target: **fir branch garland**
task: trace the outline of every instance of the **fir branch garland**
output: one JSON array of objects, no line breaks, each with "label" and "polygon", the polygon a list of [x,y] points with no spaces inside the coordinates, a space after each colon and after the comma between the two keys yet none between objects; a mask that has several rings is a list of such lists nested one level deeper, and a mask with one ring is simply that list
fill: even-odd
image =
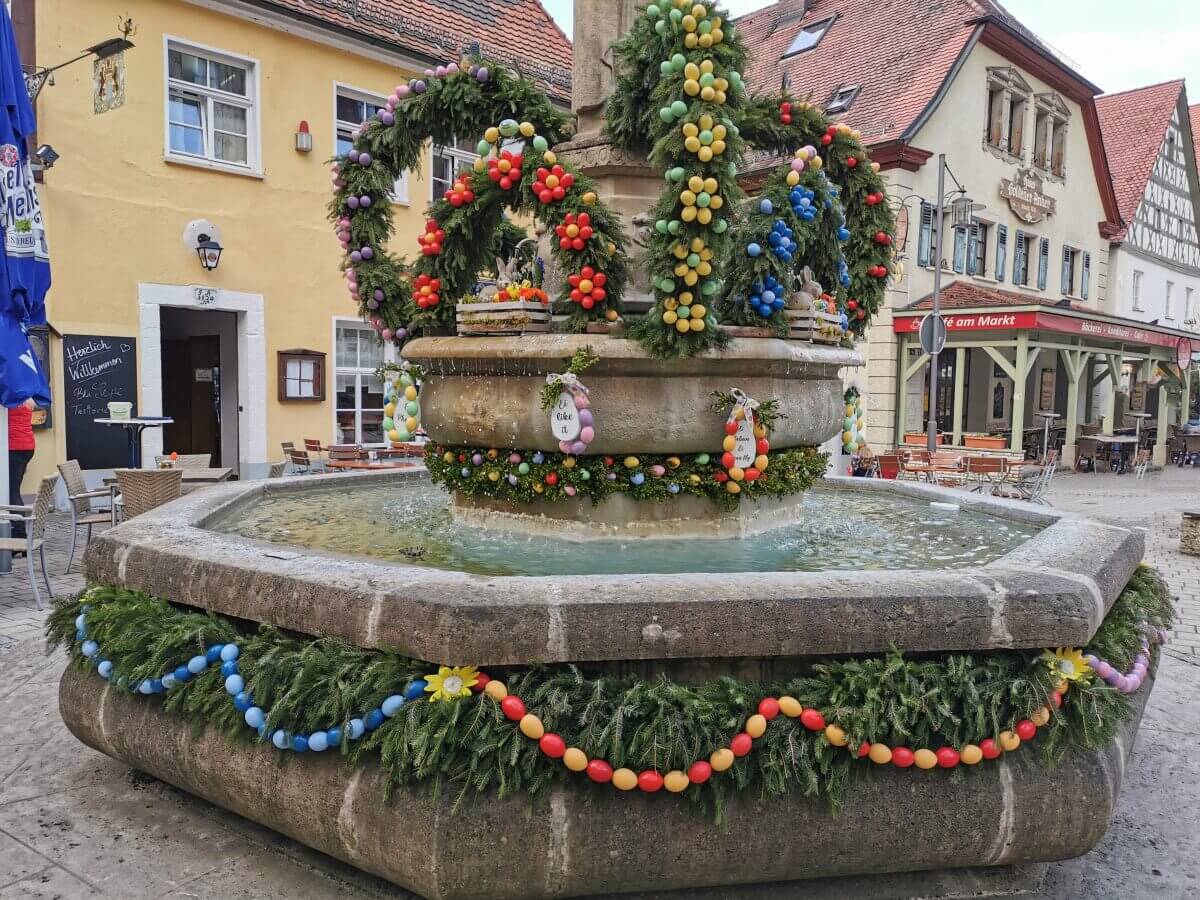
[{"label": "fir branch garland", "polygon": [[[760,402],[758,406],[754,411],[759,424],[770,434],[778,420],[787,416],[779,411],[779,401],[775,397]],[[732,393],[720,391],[713,391],[711,395],[713,399],[710,404],[710,411],[717,415],[726,415],[732,407],[738,403],[737,399]]]},{"label": "fir branch garland", "polygon": [[[992,737],[1044,705],[1055,681],[1041,654],[1028,651],[959,653],[913,659],[895,651],[881,656],[812,662],[793,677],[759,683],[722,676],[696,686],[667,679],[614,678],[569,665],[496,671],[552,731],[589,755],[635,771],[681,769],[729,741],[764,696],[792,696],[839,725],[855,747],[862,741],[911,746],[960,746]],[[436,666],[384,651],[366,650],[329,638],[304,636],[176,606],[140,593],[110,586],[93,586],[77,597],[57,599],[47,624],[48,646],[66,646],[77,668],[87,669],[74,624],[85,604],[89,637],[99,641],[113,666],[112,684],[124,688],[178,666],[215,644],[237,642],[242,652],[237,662],[257,705],[267,712],[268,727],[304,734],[361,715]],[[481,695],[455,703],[412,703],[357,742],[344,741],[340,749],[354,765],[377,751],[390,787],[424,783],[432,790],[452,789],[460,801],[481,793],[538,795],[571,775],[523,737],[489,696]],[[683,796],[721,821],[728,799],[741,790],[768,797],[794,793],[838,803],[866,765],[794,720],[779,716],[748,758]],[[1131,712],[1131,698],[1095,679],[1074,685],[1036,739],[1044,762],[1051,765],[1072,749],[1095,750],[1109,745]],[[1140,636],[1133,623],[1167,627],[1173,616],[1167,588],[1153,570],[1143,567],[1136,572],[1086,649],[1113,659],[1132,659]],[[244,743],[256,740],[230,702],[214,666],[163,700],[165,711]],[[960,768],[954,777],[972,778]]]},{"label": "fir branch garland", "polygon": [[[578,376],[599,361],[600,357],[595,353],[590,344],[576,350],[569,361],[565,373]],[[549,382],[542,387],[540,402],[540,409],[547,411],[554,406],[563,388],[561,383]]]}]

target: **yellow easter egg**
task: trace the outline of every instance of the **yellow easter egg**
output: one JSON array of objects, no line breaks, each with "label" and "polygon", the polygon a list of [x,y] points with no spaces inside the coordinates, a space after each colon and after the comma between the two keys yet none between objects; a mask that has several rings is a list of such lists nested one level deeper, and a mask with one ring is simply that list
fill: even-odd
[{"label": "yellow easter egg", "polygon": [[685,206],[680,212],[680,219],[685,222],[690,222],[696,220],[700,211],[696,206]]},{"label": "yellow easter egg", "polygon": [[688,62],[684,68],[684,75],[686,79],[691,79],[695,80],[699,79],[701,72],[700,68],[694,63]]},{"label": "yellow easter egg", "polygon": [[473,163],[473,168],[476,173],[483,173],[486,169],[486,164],[482,158],[478,158]]},{"label": "yellow easter egg", "polygon": [[627,791],[635,789],[638,785],[638,779],[636,773],[627,768],[619,768],[613,772],[612,779],[612,783],[618,790]]},{"label": "yellow easter egg", "polygon": [[698,45],[698,34],[692,32],[685,34],[684,40],[685,48],[690,49],[695,49]]},{"label": "yellow easter egg", "polygon": [[836,725],[826,725],[824,731],[824,735],[826,739],[832,746],[843,747],[848,744],[849,739],[846,733],[843,729]]},{"label": "yellow easter egg", "polygon": [[796,186],[799,182],[800,178],[799,173],[793,170],[788,170],[785,180],[788,186]]},{"label": "yellow easter egg", "polygon": [[723,30],[719,28],[714,27],[710,33],[711,43],[714,45],[719,44],[723,39]]},{"label": "yellow easter egg", "polygon": [[712,73],[714,69],[714,64],[711,59],[707,59],[700,62],[699,68],[701,73]]},{"label": "yellow easter egg", "polygon": [[743,469],[735,466],[729,470],[729,476],[733,481],[740,482],[746,477]]},{"label": "yellow easter egg", "polygon": [[725,483],[726,491],[731,494],[738,494],[742,491],[740,485],[734,481],[729,481]]},{"label": "yellow easter egg", "polygon": [[486,129],[484,133],[484,140],[490,143],[496,143],[499,139],[500,136],[498,128],[493,126]]},{"label": "yellow easter egg", "polygon": [[498,702],[504,699],[508,694],[506,686],[504,682],[499,680],[493,679],[485,686],[484,691],[487,695]]},{"label": "yellow easter egg", "polygon": [[488,477],[490,481],[494,482],[498,482],[499,478],[499,473],[494,470],[488,472]]},{"label": "yellow easter egg", "polygon": [[405,388],[405,398],[410,401],[417,399],[418,394],[417,387],[410,385]]},{"label": "yellow easter egg", "polygon": [[726,146],[726,142],[721,139],[717,139],[709,146],[714,155],[721,155],[725,152]]},{"label": "yellow easter egg", "polygon": [[683,16],[683,17],[680,23],[686,32],[694,32],[696,29],[698,24],[696,18],[690,14]]},{"label": "yellow easter egg", "polygon": [[709,33],[698,35],[696,41],[697,46],[705,49],[710,48],[713,44],[713,40],[711,32]]},{"label": "yellow easter egg", "polygon": [[553,165],[557,163],[557,159],[556,154],[552,151],[548,150],[543,153],[543,160],[546,165]]},{"label": "yellow easter egg", "polygon": [[882,765],[890,763],[892,759],[892,750],[886,745],[878,742],[871,744],[868,754],[868,758],[873,762]]},{"label": "yellow easter egg", "polygon": [[679,793],[685,790],[689,786],[690,782],[687,775],[683,772],[678,770],[671,770],[664,777],[664,786],[669,791],[673,793]]},{"label": "yellow easter egg", "polygon": [[711,222],[713,215],[710,208],[699,208],[696,212],[696,219],[700,224],[705,225],[709,224]]},{"label": "yellow easter egg", "polygon": [[619,318],[619,314],[615,310],[610,308],[605,311],[605,317],[607,321],[611,322],[615,322]]},{"label": "yellow easter egg", "polygon": [[754,427],[754,434],[757,439],[761,439],[766,438],[767,434],[765,427],[757,423]]},{"label": "yellow easter egg", "polygon": [[745,419],[745,407],[738,405],[733,408],[733,417],[735,421],[741,421]]},{"label": "yellow easter egg", "polygon": [[455,462],[455,457],[453,453],[448,451],[443,454],[443,461],[449,464]]},{"label": "yellow easter egg", "polygon": [[583,194],[581,200],[586,205],[594,205],[597,201],[597,194],[593,191],[588,191]]},{"label": "yellow easter egg", "polygon": [[701,88],[698,82],[691,79],[689,79],[684,82],[683,88],[685,93],[690,96],[696,96],[701,92]]},{"label": "yellow easter egg", "polygon": [[666,310],[662,316],[662,321],[668,325],[674,325],[679,318],[676,312],[672,310]]},{"label": "yellow easter egg", "polygon": [[759,738],[765,733],[767,725],[767,721],[765,717],[760,714],[756,714],[749,717],[746,722],[744,730],[751,737],[755,739]]},{"label": "yellow easter egg", "polygon": [[698,20],[705,18],[707,14],[707,8],[701,4],[696,4],[691,7],[691,15]]},{"label": "yellow easter egg", "polygon": [[1020,746],[1021,740],[1013,731],[1002,731],[999,736],[999,742],[1003,750],[1008,751],[1014,751]]},{"label": "yellow easter egg", "polygon": [[576,465],[576,458],[572,456],[568,456],[564,459],[562,464],[564,468],[569,469],[573,469]]},{"label": "yellow easter egg", "polygon": [[696,484],[700,484],[701,480],[700,475],[694,474],[689,474],[689,482],[694,485]]},{"label": "yellow easter egg", "polygon": [[1031,714],[1030,719],[1036,726],[1040,727],[1044,726],[1049,722],[1051,715],[1050,711],[1048,707],[1042,707]]},{"label": "yellow easter egg", "polygon": [[531,123],[527,121],[524,121],[519,124],[519,130],[522,136],[527,137],[532,137],[535,133],[535,126]]},{"label": "yellow easter egg", "polygon": [[565,766],[571,771],[578,772],[585,770],[588,764],[588,758],[580,749],[573,747],[569,747],[565,752],[562,758]]},{"label": "yellow easter egg", "polygon": [[733,764],[735,760],[735,756],[729,748],[722,748],[713,752],[709,758],[709,763],[714,772],[723,772],[729,769]]},{"label": "yellow easter egg", "polygon": [[778,701],[781,713],[790,718],[795,718],[799,717],[803,709],[802,704],[795,698],[789,695],[785,695],[778,698]]},{"label": "yellow easter egg", "polygon": [[703,331],[705,327],[705,320],[702,318],[693,318],[688,321],[689,327],[691,331],[696,332]]},{"label": "yellow easter egg", "polygon": [[881,168],[879,162],[871,162],[870,166],[873,172],[878,173]]},{"label": "yellow easter egg", "polygon": [[640,463],[639,459],[635,456],[627,456],[623,462],[626,468],[631,469],[637,468]]},{"label": "yellow easter egg", "polygon": [[519,729],[526,737],[534,740],[538,740],[544,735],[545,731],[543,723],[537,716],[528,713],[519,721]]},{"label": "yellow easter egg", "polygon": [[767,468],[769,463],[769,458],[764,454],[760,454],[755,458],[754,467],[761,472]]},{"label": "yellow easter egg", "polygon": [[698,159],[702,162],[710,162],[714,154],[711,146],[704,146],[702,145],[695,151]]},{"label": "yellow easter egg", "polygon": [[716,94],[715,89],[711,86],[705,86],[700,88],[699,94],[702,101],[711,102],[715,99]]},{"label": "yellow easter egg", "polygon": [[667,458],[666,463],[668,467],[673,469],[678,468],[681,463],[680,457],[673,456]]},{"label": "yellow easter egg", "polygon": [[714,127],[714,120],[712,116],[706,113],[701,115],[698,121],[701,130],[712,130]]},{"label": "yellow easter egg", "polygon": [[385,405],[384,410],[384,415],[387,417],[391,417],[394,415],[396,408],[396,404],[393,402]]},{"label": "yellow easter egg", "polygon": [[406,418],[406,428],[411,434],[417,431],[419,424],[417,418],[410,416]]},{"label": "yellow easter egg", "polygon": [[973,744],[967,744],[960,750],[960,758],[961,762],[967,765],[976,765],[982,760],[983,756],[981,748]]},{"label": "yellow easter egg", "polygon": [[736,437],[733,435],[726,435],[723,439],[723,449],[727,452],[733,452],[736,446]]},{"label": "yellow easter egg", "polygon": [[723,207],[724,200],[719,194],[711,196],[709,210],[718,210]]},{"label": "yellow easter egg", "polygon": [[[687,183],[689,190],[698,193],[707,189],[705,179],[698,175],[694,175],[689,178]],[[682,250],[685,257],[687,254],[687,248],[683,245],[677,243],[676,248]]]},{"label": "yellow easter egg", "polygon": [[544,492],[544,485],[540,482],[536,482],[533,487],[535,493],[540,494]]},{"label": "yellow easter egg", "polygon": [[935,753],[928,749],[923,748],[914,751],[914,762],[918,768],[928,770],[937,766],[937,758]]},{"label": "yellow easter egg", "polygon": [[399,432],[394,429],[388,432],[389,440],[395,442],[400,442]]},{"label": "yellow easter egg", "polygon": [[679,194],[680,202],[686,206],[693,206],[696,202],[696,193],[689,190],[684,190]]},{"label": "yellow easter egg", "polygon": [[698,136],[700,130],[696,123],[689,123],[682,124],[681,131],[685,137],[691,137]]},{"label": "yellow easter egg", "polygon": [[681,302],[674,297],[666,297],[663,302],[666,309],[671,310],[677,309]]},{"label": "yellow easter egg", "polygon": [[690,311],[691,317],[695,319],[703,319],[707,312],[706,307],[702,304],[694,304],[689,307]]},{"label": "yellow easter egg", "polygon": [[689,320],[683,319],[678,319],[675,323],[676,330],[681,333],[690,331]]}]

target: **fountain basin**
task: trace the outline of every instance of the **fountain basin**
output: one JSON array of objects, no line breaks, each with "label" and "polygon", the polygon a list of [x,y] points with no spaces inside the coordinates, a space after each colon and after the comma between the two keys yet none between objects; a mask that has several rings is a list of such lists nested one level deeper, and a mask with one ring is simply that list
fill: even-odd
[{"label": "fountain basin", "polygon": [[594,454],[681,454],[719,451],[724,415],[711,412],[712,393],[738,387],[758,401],[777,400],[782,416],[769,437],[774,449],[820,445],[840,429],[843,390],[840,368],[862,365],[862,355],[852,350],[777,339],[734,339],[725,351],[711,351],[682,360],[654,359],[638,342],[608,335],[550,334],[490,338],[426,337],[405,344],[404,356],[432,375],[421,388],[422,426],[437,442],[452,445],[558,450],[539,400],[546,375],[563,372],[575,351],[589,346],[600,359],[580,377],[590,390],[597,435],[587,452]]},{"label": "fountain basin", "polygon": [[748,659],[884,652],[896,645],[913,652],[1085,645],[1143,557],[1143,536],[1138,532],[1053,511],[916,484],[860,479],[825,479],[831,490],[860,492],[863,502],[897,494],[925,501],[950,501],[1006,520],[1040,525],[1039,533],[990,562],[947,569],[884,569],[876,571],[746,571],[731,577],[709,574],[592,574],[555,576],[481,575],[277,544],[212,530],[213,524],[269,496],[421,481],[422,471],[341,475],[220,485],[192,494],[121,525],[92,540],[84,561],[89,580],[136,589],[188,605],[310,634],[337,636],[363,647],[382,648],[441,663],[494,666],[548,662],[644,661],[664,671],[683,671],[695,661],[726,661],[732,666]]}]

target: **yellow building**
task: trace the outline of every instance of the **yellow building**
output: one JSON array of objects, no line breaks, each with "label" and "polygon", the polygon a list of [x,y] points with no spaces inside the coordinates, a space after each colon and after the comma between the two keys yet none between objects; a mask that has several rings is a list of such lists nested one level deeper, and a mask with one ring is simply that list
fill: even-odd
[{"label": "yellow building", "polygon": [[[137,415],[171,415],[174,425],[146,430],[141,444],[146,462],[158,451],[213,452],[215,461],[254,478],[281,456],[280,441],[380,441],[382,395],[372,370],[394,352],[363,326],[339,276],[339,248],[323,215],[331,186],[327,161],[400,82],[480,46],[483,55],[516,62],[565,105],[569,97],[570,45],[536,0],[498,6],[492,27],[429,2],[375,2],[364,12],[345,0],[43,0],[13,0],[13,16],[28,68],[51,67],[115,35],[126,16],[133,21],[132,49],[103,61],[93,56],[58,70],[37,98],[38,144],[50,144],[59,157],[40,185],[54,275],[47,303],[52,330],[48,356],[55,401],[25,482],[25,492],[64,459],[78,458],[87,470],[125,464],[125,434],[90,421],[106,414],[108,400],[134,401]],[[449,175],[472,157],[476,135],[467,135],[459,148],[431,148],[420,169],[397,182],[395,251],[412,256],[426,203],[446,188]],[[203,234],[223,247],[216,269],[204,268],[195,245]],[[314,355],[288,357],[297,348]]]}]

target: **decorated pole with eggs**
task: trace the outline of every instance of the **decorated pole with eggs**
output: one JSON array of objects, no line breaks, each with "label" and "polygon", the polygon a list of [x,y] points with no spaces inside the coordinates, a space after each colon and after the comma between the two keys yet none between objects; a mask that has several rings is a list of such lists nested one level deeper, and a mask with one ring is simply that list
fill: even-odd
[{"label": "decorated pole with eggs", "polygon": [[398,364],[389,364],[378,371],[384,382],[384,411],[383,430],[390,442],[410,442],[416,435],[420,426],[419,381],[420,369],[405,360]]}]

